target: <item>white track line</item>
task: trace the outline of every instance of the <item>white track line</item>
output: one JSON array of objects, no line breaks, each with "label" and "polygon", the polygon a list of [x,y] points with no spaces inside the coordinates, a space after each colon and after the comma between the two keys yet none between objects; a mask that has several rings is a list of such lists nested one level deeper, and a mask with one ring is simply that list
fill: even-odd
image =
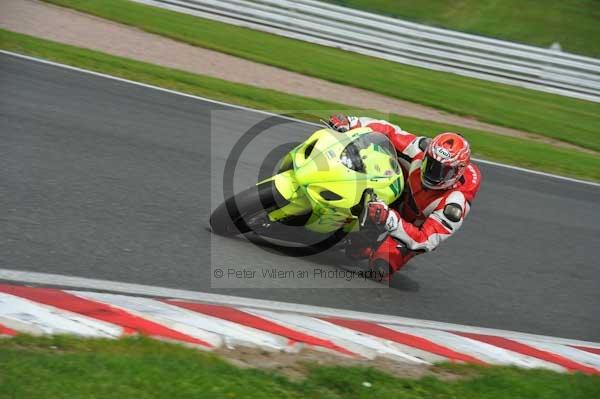
[{"label": "white track line", "polygon": [[592,186],[596,187],[600,187],[600,183],[572,178],[534,170],[529,169],[500,163],[483,159],[473,158],[476,162],[495,166],[532,174],[553,178],[571,182],[583,184]]},{"label": "white track line", "polygon": [[172,298],[243,307],[299,313],[327,317],[338,317],[356,319],[386,324],[442,330],[447,330],[485,334],[496,335],[514,339],[521,339],[558,344],[586,346],[600,349],[600,343],[589,342],[494,329],[469,326],[385,315],[291,303],[207,293],[186,290],[119,282],[97,279],[6,269],[0,269],[0,280],[32,284],[39,284],[82,289],[87,289],[153,297]]},{"label": "white track line", "polygon": [[[219,101],[212,99],[176,91],[147,84],[93,71],[34,57],[24,55],[0,49],[0,53],[11,56],[75,71],[130,84],[181,96],[225,106],[232,108],[265,115],[276,116],[292,121],[313,126],[321,126],[321,125],[286,116],[284,116],[274,113]],[[495,162],[476,158],[472,158],[478,162],[521,172],[534,174],[558,179],[566,181],[600,187],[600,183],[572,178],[534,170]]]}]

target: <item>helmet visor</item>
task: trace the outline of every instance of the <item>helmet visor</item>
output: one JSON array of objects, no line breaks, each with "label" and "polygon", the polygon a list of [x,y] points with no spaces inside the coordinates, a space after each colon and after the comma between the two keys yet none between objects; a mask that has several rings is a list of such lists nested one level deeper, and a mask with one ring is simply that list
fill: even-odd
[{"label": "helmet visor", "polygon": [[426,155],[424,158],[422,168],[422,178],[428,185],[433,186],[437,186],[442,184],[448,181],[456,176],[456,168],[449,165],[445,165],[438,161]]}]

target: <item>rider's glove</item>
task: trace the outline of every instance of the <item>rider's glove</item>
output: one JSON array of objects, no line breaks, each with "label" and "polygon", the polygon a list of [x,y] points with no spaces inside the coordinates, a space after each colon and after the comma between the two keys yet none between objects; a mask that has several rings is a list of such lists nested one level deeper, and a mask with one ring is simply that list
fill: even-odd
[{"label": "rider's glove", "polygon": [[339,132],[346,132],[349,130],[359,126],[360,124],[358,118],[339,114],[337,115],[332,115],[328,121],[328,125],[333,129]]},{"label": "rider's glove", "polygon": [[390,211],[388,206],[384,203],[379,201],[372,201],[374,202],[369,202],[368,207],[368,217],[374,224],[378,225],[382,225],[386,224]]}]

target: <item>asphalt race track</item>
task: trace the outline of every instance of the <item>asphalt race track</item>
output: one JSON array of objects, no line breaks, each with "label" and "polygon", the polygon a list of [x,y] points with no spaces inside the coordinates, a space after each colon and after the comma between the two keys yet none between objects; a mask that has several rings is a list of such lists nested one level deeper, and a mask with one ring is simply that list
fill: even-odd
[{"label": "asphalt race track", "polygon": [[[88,74],[0,54],[0,268],[36,271],[319,305],[581,339],[600,341],[600,187],[488,165],[480,165],[484,176],[482,190],[462,231],[437,251],[413,260],[388,289],[370,281],[336,282],[340,288],[329,288],[328,281],[312,281],[311,288],[291,289],[285,281],[273,281],[259,288],[211,289],[211,275],[216,264],[244,264],[262,267],[337,270],[346,261],[335,252],[297,259],[266,251],[244,240],[213,237],[207,229],[208,215],[222,197],[221,174],[226,159],[241,133],[267,116],[260,114]],[[262,162],[273,146],[303,140],[315,127],[285,120],[246,148],[234,174],[238,189],[255,181]],[[236,284],[244,286],[253,282],[237,279]]]}]

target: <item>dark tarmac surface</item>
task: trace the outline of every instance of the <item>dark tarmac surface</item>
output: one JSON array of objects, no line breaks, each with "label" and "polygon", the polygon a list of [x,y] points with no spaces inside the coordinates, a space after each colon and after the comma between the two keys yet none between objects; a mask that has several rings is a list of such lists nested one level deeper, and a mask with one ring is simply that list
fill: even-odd
[{"label": "dark tarmac surface", "polygon": [[[296,282],[280,279],[237,279],[231,284],[247,288],[216,289],[218,281],[210,281],[216,267],[245,264],[256,269],[336,271],[346,260],[336,252],[294,259],[259,248],[244,240],[213,237],[207,229],[209,213],[222,198],[221,175],[227,156],[241,133],[267,116],[186,97],[0,54],[0,267],[212,292],[365,311],[596,341],[600,339],[600,188],[485,164],[480,166],[484,176],[482,189],[462,230],[433,253],[415,258],[394,280],[390,289],[372,282],[317,279]],[[255,183],[263,159],[274,146],[306,139],[315,127],[287,121],[262,135],[246,148],[235,172],[236,189]],[[312,288],[289,288],[295,284]]]}]

